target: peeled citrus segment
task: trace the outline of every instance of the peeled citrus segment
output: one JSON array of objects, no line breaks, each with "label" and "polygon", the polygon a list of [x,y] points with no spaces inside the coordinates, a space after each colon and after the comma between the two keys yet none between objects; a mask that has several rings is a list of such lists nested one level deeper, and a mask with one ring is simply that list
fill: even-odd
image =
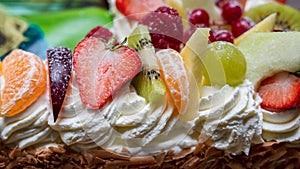
[{"label": "peeled citrus segment", "polygon": [[0,77],[2,74],[2,62],[0,62]]},{"label": "peeled citrus segment", "polygon": [[276,19],[276,13],[273,13],[260,22],[258,23],[253,27],[246,32],[244,33],[240,36],[235,39],[234,40],[234,44],[237,45],[245,39],[250,35],[253,33],[260,32],[271,32],[273,31]]},{"label": "peeled citrus segment", "polygon": [[19,114],[37,100],[40,95],[45,91],[47,82],[46,75],[46,70],[44,65],[41,59],[37,56],[31,53],[18,49],[16,49],[9,54],[2,62],[3,67],[2,71],[5,83],[4,82],[4,87],[1,93],[1,99],[0,103],[1,107],[1,115],[9,117]]},{"label": "peeled citrus segment", "polygon": [[161,70],[162,77],[166,84],[168,93],[170,94],[173,101],[176,107],[180,114],[185,112],[187,108],[188,103],[189,87],[189,83],[187,73],[183,62],[180,54],[176,51],[172,49],[164,49],[157,52],[157,56],[158,60]]}]

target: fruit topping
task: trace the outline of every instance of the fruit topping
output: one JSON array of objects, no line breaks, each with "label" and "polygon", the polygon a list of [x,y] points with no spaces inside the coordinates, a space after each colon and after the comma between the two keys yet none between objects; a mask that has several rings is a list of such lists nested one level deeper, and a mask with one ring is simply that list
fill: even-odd
[{"label": "fruit topping", "polygon": [[209,41],[211,42],[220,41],[224,41],[228,42],[233,43],[234,39],[233,35],[232,34],[232,33],[227,30],[221,30],[211,29],[210,32]]},{"label": "fruit topping", "polygon": [[37,56],[31,53],[19,49],[15,49],[2,61],[3,67],[2,72],[5,82],[3,90],[1,92],[1,98],[0,102],[1,108],[1,115],[8,117],[16,115],[22,112],[39,98],[39,96],[43,94],[46,88],[47,79],[46,76],[46,69],[41,59]]},{"label": "fruit topping", "polygon": [[136,50],[139,54],[142,60],[143,66],[142,72],[141,72],[133,79],[132,83],[136,90],[139,95],[143,97],[150,102],[161,102],[165,95],[166,91],[166,87],[162,79],[160,74],[158,62],[156,57],[155,50],[151,42],[151,38],[149,32],[148,27],[143,25],[139,25],[132,33],[128,38],[128,45],[132,48]]},{"label": "fruit topping", "polygon": [[122,45],[111,47],[110,44],[106,44],[102,39],[91,36],[84,39],[75,47],[73,55],[74,57],[73,64],[76,75],[76,80],[78,84],[81,98],[83,104],[90,108],[94,109],[98,109],[102,108],[111,96],[126,83],[129,81],[140,71],[142,64],[137,52],[130,48]]},{"label": "fruit topping", "polygon": [[221,14],[224,20],[230,23],[238,19],[242,16],[243,12],[243,8],[241,4],[237,1],[229,1],[223,5],[222,8],[222,14]]},{"label": "fruit topping", "polygon": [[258,89],[258,93],[262,99],[261,107],[268,109],[291,109],[300,106],[300,78],[290,73],[286,72],[281,72],[265,79],[262,81]]},{"label": "fruit topping", "polygon": [[270,15],[258,23],[253,27],[239,36],[238,38],[234,39],[234,44],[237,45],[242,41],[248,36],[252,34],[252,33],[259,32],[271,32],[273,31],[276,18],[276,14],[275,13]]},{"label": "fruit topping", "polygon": [[116,6],[119,11],[126,16],[131,19],[137,20],[138,21],[142,19],[145,15],[161,6],[165,5],[164,4],[162,0],[116,0]]},{"label": "fruit topping", "polygon": [[300,12],[296,9],[293,8],[289,6],[274,2],[269,2],[269,3],[262,5],[256,7],[249,10],[244,14],[249,17],[256,23],[260,22],[262,20],[271,14],[276,13],[277,15],[274,30],[279,31],[300,31],[300,21],[299,23],[300,17]]},{"label": "fruit topping", "polygon": [[200,95],[202,87],[202,73],[203,61],[205,57],[207,49],[209,32],[211,30],[208,28],[197,28],[180,53],[183,59],[184,63],[187,68],[187,70],[191,73],[193,77],[190,78],[190,82],[195,81],[196,81],[196,84],[198,91],[193,93],[198,94]]},{"label": "fruit topping", "polygon": [[100,26],[97,26],[95,27],[91,30],[90,30],[86,36],[87,37],[93,36],[98,38],[102,38],[103,39],[107,42],[113,37],[113,35],[110,30],[104,27]]},{"label": "fruit topping", "polygon": [[189,14],[188,19],[189,22],[192,26],[197,25],[202,25],[202,27],[209,27],[209,17],[208,13],[203,9],[197,8],[195,9]]},{"label": "fruit topping", "polygon": [[243,40],[238,46],[244,55],[247,61],[247,67],[246,78],[250,80],[255,86],[257,88],[261,80],[265,78],[273,75],[279,71],[295,72],[300,70],[300,50],[299,46],[300,42],[300,32],[273,32],[263,33],[257,32],[259,33],[253,33]]},{"label": "fruit topping", "polygon": [[242,52],[235,46],[231,43],[223,41],[218,41],[209,44],[204,63],[205,68],[204,71],[205,83],[212,85],[223,85],[228,84],[232,86],[236,86],[240,84],[244,81],[245,77],[246,69],[247,66],[245,58]]},{"label": "fruit topping", "polygon": [[54,119],[54,123],[56,121],[59,113],[61,109],[68,87],[71,76],[72,64],[72,53],[70,49],[63,47],[57,47],[55,48],[49,49],[47,50],[47,54],[48,68],[49,74],[48,74],[50,82],[50,91],[51,101]]},{"label": "fruit topping", "polygon": [[175,106],[180,114],[185,113],[187,109],[189,99],[188,96],[190,91],[189,88],[189,82],[188,75],[183,62],[181,55],[176,51],[172,49],[164,49],[157,52],[157,56],[158,60],[161,70],[163,80],[164,80],[167,87],[167,90],[171,97],[173,101]]},{"label": "fruit topping", "polygon": [[242,17],[236,20],[231,23],[232,29],[232,33],[235,38],[239,36],[250,29],[251,28],[256,24],[249,18],[247,17]]},{"label": "fruit topping", "polygon": [[183,27],[182,20],[178,13],[175,9],[169,7],[163,6],[162,6],[145,16],[140,22],[142,24],[148,26],[152,41],[153,46],[158,49],[162,49],[171,48],[180,51],[182,42],[183,34]]}]

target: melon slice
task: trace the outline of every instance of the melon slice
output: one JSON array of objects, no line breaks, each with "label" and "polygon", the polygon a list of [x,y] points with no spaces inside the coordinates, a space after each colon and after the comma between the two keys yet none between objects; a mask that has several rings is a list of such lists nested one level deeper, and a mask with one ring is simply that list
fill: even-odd
[{"label": "melon slice", "polygon": [[240,43],[247,37],[251,34],[257,32],[271,32],[273,31],[276,19],[276,13],[273,13],[264,19],[246,32],[241,35],[238,37],[234,39],[234,44],[237,45]]},{"label": "melon slice", "polygon": [[247,61],[247,65],[246,78],[253,82],[256,88],[257,88],[261,80],[265,78],[274,74],[282,71],[295,72],[300,70],[300,32],[270,32],[266,33],[253,33],[244,40],[238,46],[243,53]]}]

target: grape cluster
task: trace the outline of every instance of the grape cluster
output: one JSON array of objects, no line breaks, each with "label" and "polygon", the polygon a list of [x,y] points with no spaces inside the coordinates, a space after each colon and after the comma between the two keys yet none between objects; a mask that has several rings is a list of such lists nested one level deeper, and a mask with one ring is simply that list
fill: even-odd
[{"label": "grape cluster", "polygon": [[[254,26],[255,24],[250,18],[242,17],[244,11],[243,7],[242,0],[216,0],[216,6],[221,9],[221,15],[224,21],[224,25],[228,25],[229,29],[223,29],[218,25],[213,25],[216,23],[210,23],[209,14],[203,9],[198,8],[191,11],[188,16],[188,20],[190,24],[190,28],[184,32],[183,42],[185,43],[193,33],[197,27],[211,27],[210,36],[209,38],[210,42],[221,41],[225,41],[233,43],[233,39],[239,36]],[[219,28],[213,28],[217,26]]]}]

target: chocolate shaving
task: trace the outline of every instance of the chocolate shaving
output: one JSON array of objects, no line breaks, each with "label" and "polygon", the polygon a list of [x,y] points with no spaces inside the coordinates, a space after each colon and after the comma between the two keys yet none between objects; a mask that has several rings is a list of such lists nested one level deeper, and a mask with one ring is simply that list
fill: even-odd
[{"label": "chocolate shaving", "polygon": [[21,150],[17,147],[12,149],[0,144],[0,168],[64,168],[91,168],[89,169],[103,168],[107,169],[112,168],[127,168],[131,169],[138,168],[182,168],[193,169],[198,168],[202,169],[227,168],[237,169],[242,168],[281,168],[292,169],[300,168],[300,146],[296,147],[289,147],[287,143],[281,143],[269,142],[271,143],[255,144],[252,145],[249,155],[242,154],[236,155],[227,154],[223,151],[209,146],[209,144],[200,144],[193,148],[183,150],[177,154],[173,151],[163,152],[153,156],[138,156],[132,157],[101,149],[84,152],[81,153],[73,151],[66,146],[43,148],[36,149],[34,148]]}]

